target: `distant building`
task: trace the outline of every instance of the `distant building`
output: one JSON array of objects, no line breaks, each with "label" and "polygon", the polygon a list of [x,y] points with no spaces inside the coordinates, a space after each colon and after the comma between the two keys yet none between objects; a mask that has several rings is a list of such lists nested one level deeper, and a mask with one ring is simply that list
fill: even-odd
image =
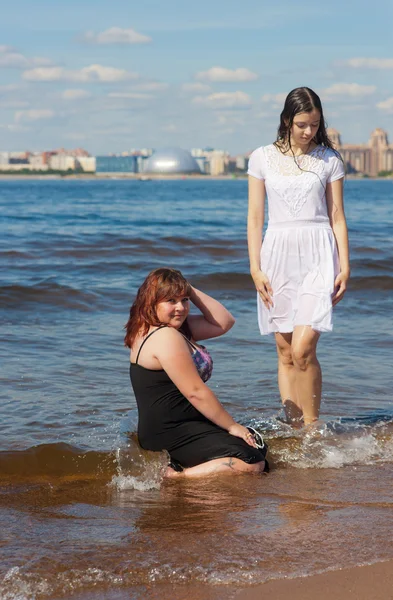
[{"label": "distant building", "polygon": [[32,153],[29,157],[29,163],[33,171],[34,170],[41,170],[43,171],[48,170],[48,162],[47,158],[46,153]]},{"label": "distant building", "polygon": [[228,156],[226,170],[227,168],[227,173],[240,174],[241,174],[245,173],[247,160],[245,156],[243,155],[237,155],[239,156],[229,157]]},{"label": "distant building", "polygon": [[72,171],[95,172],[95,157],[90,156],[86,150],[79,148],[72,150],[66,150],[63,148],[57,150],[40,152],[31,152],[27,151],[19,152],[0,152],[0,171],[46,171],[50,170],[57,171]]},{"label": "distant building", "polygon": [[147,174],[162,174],[166,175],[177,174],[200,174],[201,170],[197,162],[190,152],[187,151],[180,148],[167,148],[165,149],[155,151],[146,161],[144,167],[144,172]]},{"label": "distant building", "polygon": [[210,152],[208,157],[210,165],[210,176],[218,176],[227,173],[228,162],[229,156],[228,152],[220,150],[214,150]]},{"label": "distant building", "polygon": [[96,173],[138,173],[137,156],[121,156],[96,156]]},{"label": "distant building", "polygon": [[389,145],[387,132],[379,128],[373,131],[367,144],[361,144],[357,145],[349,144],[342,144],[340,133],[336,129],[329,128],[327,132],[336,149],[340,152],[348,173],[357,173],[373,177],[377,176],[381,172],[393,172],[393,145]]},{"label": "distant building", "polygon": [[96,172],[96,157],[90,156],[79,156],[76,160],[76,167],[80,170],[84,172],[92,173]]},{"label": "distant building", "polygon": [[0,171],[20,172],[31,171],[44,171],[48,169],[48,167],[42,160],[42,155],[38,153],[37,154],[24,151],[25,152],[4,152],[0,153]]},{"label": "distant building", "polygon": [[236,157],[236,168],[238,171],[242,171],[245,172],[248,165],[248,161],[244,155],[240,155]]},{"label": "distant building", "polygon": [[57,154],[50,155],[48,162],[48,166],[50,170],[62,171],[75,170],[76,168],[76,160],[73,156],[66,154],[61,153]]},{"label": "distant building", "polygon": [[212,148],[198,149],[194,148],[191,151],[192,156],[197,160],[202,172],[215,176],[223,175],[229,171],[228,167],[229,159],[229,153],[225,151]]},{"label": "distant building", "polygon": [[206,150],[197,148],[193,148],[191,151],[191,154],[196,161],[200,169],[201,173],[205,174],[209,173],[210,169],[209,168],[209,162],[207,156],[206,157],[207,152]]}]

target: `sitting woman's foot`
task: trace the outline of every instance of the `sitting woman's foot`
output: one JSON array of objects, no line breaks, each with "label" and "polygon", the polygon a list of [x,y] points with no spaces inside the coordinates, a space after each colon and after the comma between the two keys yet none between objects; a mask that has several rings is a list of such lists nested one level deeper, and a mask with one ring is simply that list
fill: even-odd
[{"label": "sitting woman's foot", "polygon": [[182,475],[182,472],[179,472],[174,469],[170,466],[168,466],[164,474],[164,478],[176,478]]}]

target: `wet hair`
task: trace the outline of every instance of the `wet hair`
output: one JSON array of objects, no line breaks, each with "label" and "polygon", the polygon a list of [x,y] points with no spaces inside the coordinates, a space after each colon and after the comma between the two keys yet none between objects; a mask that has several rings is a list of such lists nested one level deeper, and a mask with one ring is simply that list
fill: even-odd
[{"label": "wet hair", "polygon": [[275,143],[279,150],[286,152],[291,149],[291,129],[293,125],[294,118],[297,114],[304,113],[310,113],[315,109],[319,111],[320,115],[320,122],[318,130],[313,139],[316,144],[321,145],[334,150],[333,145],[326,131],[326,125],[323,113],[322,103],[318,95],[311,89],[307,87],[300,87],[292,90],[287,96],[280,117],[280,123],[278,128],[277,139]]},{"label": "wet hair", "polygon": [[[191,286],[179,270],[169,268],[158,268],[150,272],[138,290],[136,297],[130,309],[129,318],[125,326],[126,333],[124,339],[124,344],[130,348],[138,334],[143,336],[147,334],[151,326],[160,326],[161,324],[157,316],[156,309],[158,303],[174,298],[190,296],[192,291]],[[191,332],[186,318],[180,329],[190,340]]]},{"label": "wet hair", "polygon": [[285,153],[290,150],[296,165],[300,171],[314,173],[318,178],[322,186],[326,191],[326,185],[324,185],[319,175],[313,171],[304,169],[301,167],[293,151],[291,143],[291,131],[294,119],[297,114],[304,113],[310,113],[315,109],[319,111],[320,115],[320,120],[318,130],[313,139],[316,144],[331,149],[344,164],[341,154],[335,149],[327,133],[326,129],[327,125],[324,118],[323,110],[321,101],[318,95],[311,89],[307,87],[300,87],[292,90],[287,96],[284,103],[284,107],[280,116],[280,122],[277,134],[277,138],[274,144],[280,152]]}]

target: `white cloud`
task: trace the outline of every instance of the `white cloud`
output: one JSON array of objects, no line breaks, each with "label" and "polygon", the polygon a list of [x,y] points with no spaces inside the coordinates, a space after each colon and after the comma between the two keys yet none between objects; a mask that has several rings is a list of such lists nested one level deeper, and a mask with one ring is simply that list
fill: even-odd
[{"label": "white cloud", "polygon": [[23,73],[22,78],[28,81],[38,81],[42,82],[59,81],[96,82],[112,83],[136,79],[140,76],[138,74],[121,69],[94,64],[79,70],[68,70],[62,67],[45,67],[28,70]]},{"label": "white cloud", "polygon": [[169,84],[165,82],[145,81],[141,81],[132,85],[133,89],[143,91],[159,91],[167,89],[169,86]]},{"label": "white cloud", "polygon": [[21,89],[21,85],[19,84],[8,84],[4,85],[1,85],[0,88],[0,94],[7,94],[15,91],[19,91]]},{"label": "white cloud", "polygon": [[25,69],[42,66],[51,65],[51,60],[41,57],[33,57],[29,58],[13,49],[12,47],[1,45],[0,48],[0,67],[7,68]]},{"label": "white cloud", "polygon": [[152,94],[149,94],[137,92],[113,92],[108,94],[108,97],[115,98],[137,99],[150,99],[154,97]]},{"label": "white cloud", "polygon": [[18,123],[28,121],[32,121],[45,120],[52,119],[55,115],[55,111],[48,109],[32,109],[28,110],[23,110],[15,112],[15,122]]},{"label": "white cloud", "polygon": [[372,95],[376,90],[376,86],[370,85],[360,85],[356,83],[336,83],[322,91],[325,96],[339,96],[362,97]]},{"label": "white cloud", "polygon": [[252,101],[249,95],[240,91],[234,92],[224,92],[214,93],[208,96],[198,96],[193,99],[192,102],[197,105],[209,107],[214,109],[233,108],[246,108],[251,107]]},{"label": "white cloud", "polygon": [[66,71],[63,67],[44,67],[25,71],[22,75],[22,78],[29,81],[59,81],[65,79],[65,75]]},{"label": "white cloud", "polygon": [[341,66],[355,68],[359,69],[363,68],[372,69],[380,69],[384,70],[393,69],[393,58],[371,58],[360,57],[344,60],[338,61],[335,63],[337,66]]},{"label": "white cloud", "polygon": [[228,114],[219,114],[218,113],[217,118],[216,126],[220,127],[228,125],[238,125],[242,126],[245,124],[245,120],[243,116],[239,116],[235,117],[232,113],[228,117]]},{"label": "white cloud", "polygon": [[87,81],[113,82],[126,81],[132,79],[136,79],[139,77],[137,73],[130,72],[125,70],[112,67],[107,67],[95,64],[88,67],[82,68],[78,74],[78,80]]},{"label": "white cloud", "polygon": [[192,83],[186,83],[181,86],[181,88],[184,92],[188,92],[192,93],[199,92],[201,93],[210,91],[211,89],[209,85],[201,83],[202,82],[196,82]]},{"label": "white cloud", "polygon": [[390,114],[393,114],[393,97],[391,97],[387,99],[376,104],[377,108]]},{"label": "white cloud", "polygon": [[256,80],[259,76],[257,74],[245,68],[238,68],[233,70],[220,67],[213,67],[206,71],[198,72],[195,76],[196,79],[214,82],[243,82]]},{"label": "white cloud", "polygon": [[280,103],[285,101],[287,94],[283,93],[279,93],[277,94],[265,94],[261,97],[262,101],[266,102],[270,102],[274,101],[276,102],[280,102]]},{"label": "white cloud", "polygon": [[275,94],[264,94],[261,98],[262,102],[271,104],[275,107],[279,106],[283,107],[287,94],[285,93],[279,93]]},{"label": "white cloud", "polygon": [[150,37],[141,34],[130,28],[128,29],[123,29],[119,27],[112,27],[107,30],[96,34],[91,31],[86,32],[83,37],[84,41],[91,43],[103,45],[120,44],[124,45],[135,44],[149,43],[152,41]]},{"label": "white cloud", "polygon": [[77,133],[70,132],[69,133],[65,133],[64,136],[66,138],[75,141],[81,141],[86,139],[87,138],[86,134],[75,132]]},{"label": "white cloud", "polygon": [[163,132],[170,133],[175,133],[179,131],[179,128],[174,124],[172,123],[168,123],[170,124],[164,125],[160,128]]},{"label": "white cloud", "polygon": [[0,99],[0,107],[6,109],[10,109],[14,110],[18,108],[25,108],[29,106],[29,102],[21,100],[8,100]]},{"label": "white cloud", "polygon": [[78,100],[90,97],[91,95],[88,91],[81,89],[68,89],[66,90],[65,90],[61,93],[61,97],[66,100]]},{"label": "white cloud", "polygon": [[31,128],[17,124],[0,124],[0,129],[3,129],[12,132],[16,133],[21,132],[26,132],[30,131]]}]

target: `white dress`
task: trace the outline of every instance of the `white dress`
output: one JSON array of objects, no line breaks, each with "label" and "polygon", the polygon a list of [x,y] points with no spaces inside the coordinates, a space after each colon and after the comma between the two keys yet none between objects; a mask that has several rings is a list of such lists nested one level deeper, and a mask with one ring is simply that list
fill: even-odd
[{"label": "white dress", "polygon": [[332,295],[334,291],[334,280],[339,271],[338,255],[335,240],[328,217],[326,199],[326,184],[344,177],[344,167],[340,158],[329,148],[318,146],[309,153],[295,158],[283,154],[272,144],[257,149],[250,155],[248,174],[265,182],[268,201],[268,224],[261,250],[261,270],[267,274],[273,290],[273,307],[267,309],[258,295],[258,322],[262,335],[278,332],[289,333],[298,325],[310,325],[315,331],[324,332],[332,330]]}]

